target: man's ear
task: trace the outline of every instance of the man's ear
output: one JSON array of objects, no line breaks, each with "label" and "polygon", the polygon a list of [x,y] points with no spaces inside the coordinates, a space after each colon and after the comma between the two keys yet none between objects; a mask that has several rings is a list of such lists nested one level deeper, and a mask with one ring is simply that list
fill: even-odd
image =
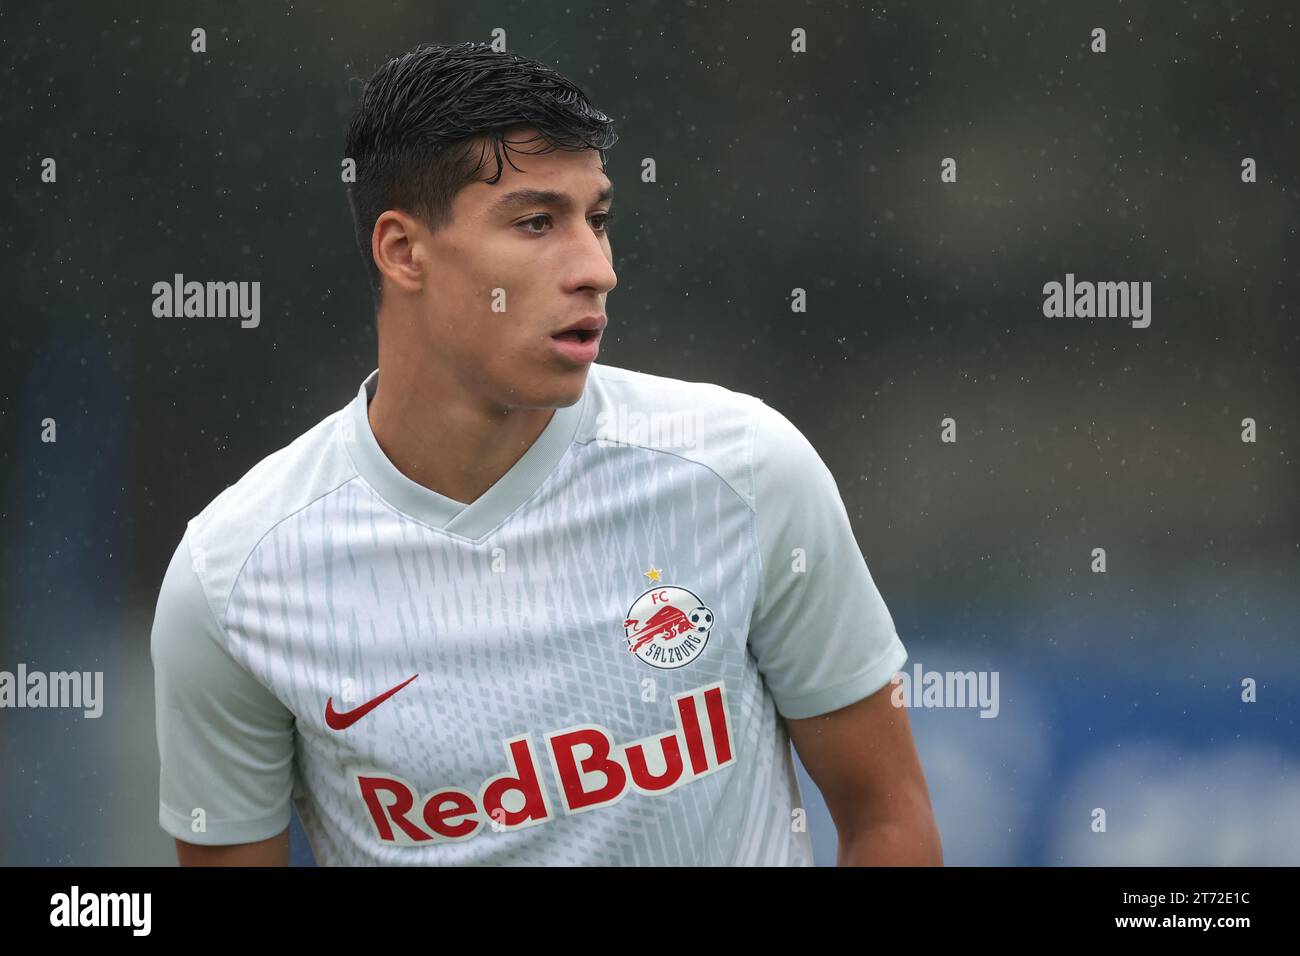
[{"label": "man's ear", "polygon": [[403,292],[414,293],[421,289],[425,281],[424,266],[415,251],[420,229],[418,220],[399,210],[386,210],[377,219],[372,234],[372,255],[379,271],[396,288]]}]

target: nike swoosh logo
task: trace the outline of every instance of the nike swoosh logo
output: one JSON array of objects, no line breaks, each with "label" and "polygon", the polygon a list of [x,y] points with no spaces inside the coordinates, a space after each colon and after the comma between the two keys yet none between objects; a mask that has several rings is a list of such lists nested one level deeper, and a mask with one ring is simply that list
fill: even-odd
[{"label": "nike swoosh logo", "polygon": [[340,731],[349,727],[416,679],[420,675],[416,674],[407,680],[363,704],[351,710],[343,712],[335,711],[332,704],[332,695],[327,701],[325,712],[325,720],[328,727],[333,730]]}]

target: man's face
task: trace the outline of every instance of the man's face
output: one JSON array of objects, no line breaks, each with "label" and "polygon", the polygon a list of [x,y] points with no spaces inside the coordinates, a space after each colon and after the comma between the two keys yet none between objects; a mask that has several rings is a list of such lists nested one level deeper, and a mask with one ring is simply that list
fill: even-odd
[{"label": "man's face", "polygon": [[[472,182],[453,198],[451,222],[432,233],[423,228],[412,254],[423,258],[428,279],[421,294],[432,347],[447,360],[441,366],[457,377],[459,385],[503,406],[539,408],[569,406],[581,397],[590,363],[595,359],[604,325],[606,295],[617,283],[605,218],[611,206],[611,186],[595,150],[522,153],[512,150],[509,155],[518,170],[505,160],[497,183]],[[591,332],[555,336],[581,320],[598,327]],[[516,140],[532,135],[532,129],[510,134]],[[485,174],[496,170],[489,150]],[[537,149],[540,142],[520,146],[523,150]]]}]

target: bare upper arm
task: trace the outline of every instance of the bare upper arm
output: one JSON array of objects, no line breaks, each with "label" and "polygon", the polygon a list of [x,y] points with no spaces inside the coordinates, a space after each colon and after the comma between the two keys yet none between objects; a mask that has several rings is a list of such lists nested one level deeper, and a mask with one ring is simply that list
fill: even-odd
[{"label": "bare upper arm", "polygon": [[935,827],[923,769],[914,743],[905,707],[895,707],[891,699],[894,684],[888,684],[868,697],[829,713],[805,719],[784,719],[800,759],[824,797],[843,841],[873,826],[898,825],[930,831]]},{"label": "bare upper arm", "polygon": [[287,828],[279,834],[266,840],[250,843],[216,846],[198,845],[175,839],[180,866],[288,866],[290,854],[289,832]]}]

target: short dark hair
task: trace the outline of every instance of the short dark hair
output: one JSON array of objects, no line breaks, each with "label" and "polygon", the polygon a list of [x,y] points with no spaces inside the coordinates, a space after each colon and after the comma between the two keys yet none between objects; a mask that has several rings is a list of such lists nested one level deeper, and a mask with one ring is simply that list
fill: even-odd
[{"label": "short dark hair", "polygon": [[[377,218],[386,210],[399,209],[418,218],[433,231],[449,221],[452,199],[462,188],[475,180],[486,159],[482,146],[490,141],[497,164],[496,175],[483,181],[494,184],[502,174],[502,144],[512,130],[531,127],[541,135],[528,140],[511,139],[505,158],[517,142],[545,141],[545,146],[527,152],[597,149],[605,169],[605,151],[617,141],[612,119],[592,106],[581,89],[554,70],[537,61],[471,41],[449,45],[424,45],[386,61],[366,82],[346,133],[345,156],[354,159],[356,179],[347,189],[359,249],[367,267],[377,306],[382,293],[381,276],[371,254],[371,238]],[[477,162],[472,159],[476,141],[480,145]]]}]

